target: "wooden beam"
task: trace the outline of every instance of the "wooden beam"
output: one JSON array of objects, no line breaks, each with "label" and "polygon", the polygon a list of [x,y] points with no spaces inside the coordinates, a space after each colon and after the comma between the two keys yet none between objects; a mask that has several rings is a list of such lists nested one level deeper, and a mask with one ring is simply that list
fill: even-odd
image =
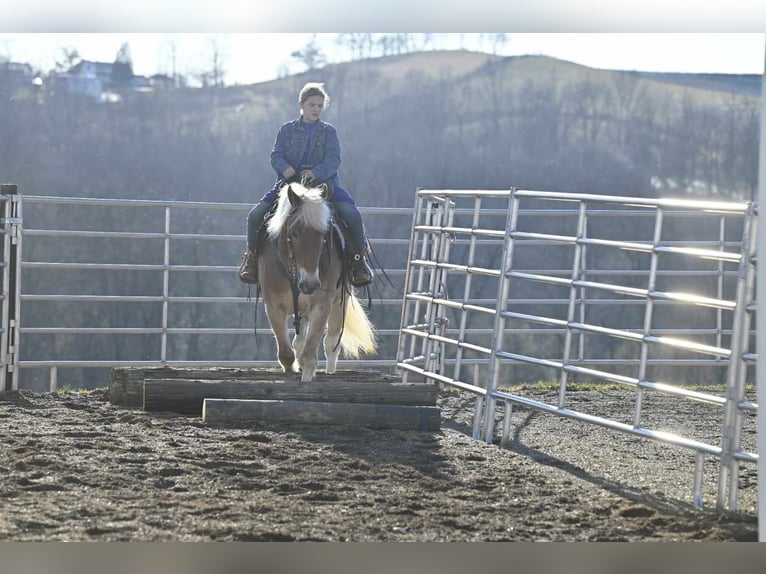
[{"label": "wooden beam", "polygon": [[352,403],[367,403],[430,406],[436,405],[438,390],[433,383],[414,383],[367,381],[329,380],[304,383],[297,381],[198,380],[172,379],[148,379],[144,381],[143,408],[147,411],[170,411],[187,414],[201,414],[205,398],[234,399],[268,399]]},{"label": "wooden beam", "polygon": [[[144,380],[152,379],[256,380],[286,381],[299,379],[299,375],[292,373],[283,373],[281,369],[216,367],[210,368],[200,367],[196,368],[163,366],[165,367],[124,367],[112,369],[110,377],[109,398],[113,404],[134,408],[143,408]],[[340,378],[356,381],[401,382],[401,377],[394,375],[371,370],[343,370],[331,375],[321,372],[317,373],[314,381],[322,381]]]},{"label": "wooden beam", "polygon": [[440,425],[440,411],[439,407],[425,406],[383,405],[378,404],[269,400],[211,399],[204,399],[202,415],[203,421],[210,423],[252,422],[298,424],[344,425],[381,429],[395,429],[415,431],[437,431]]}]

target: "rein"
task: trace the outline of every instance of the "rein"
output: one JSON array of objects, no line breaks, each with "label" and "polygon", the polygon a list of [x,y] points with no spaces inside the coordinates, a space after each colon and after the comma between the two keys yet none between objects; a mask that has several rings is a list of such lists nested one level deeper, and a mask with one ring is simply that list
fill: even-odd
[{"label": "rein", "polygon": [[277,256],[276,258],[281,274],[289,283],[291,290],[293,302],[293,324],[296,334],[300,334],[301,317],[298,310],[298,302],[299,292],[297,284],[297,268],[291,246],[290,238],[288,236],[286,240],[288,248],[288,263],[286,267],[279,253],[278,238],[272,239],[272,245]]}]

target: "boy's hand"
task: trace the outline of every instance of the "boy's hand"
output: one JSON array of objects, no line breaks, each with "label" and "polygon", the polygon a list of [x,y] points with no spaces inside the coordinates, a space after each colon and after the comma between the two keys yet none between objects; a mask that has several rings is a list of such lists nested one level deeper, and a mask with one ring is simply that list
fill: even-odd
[{"label": "boy's hand", "polygon": [[290,166],[284,170],[282,174],[285,180],[290,178],[294,176],[296,172],[294,168]]}]

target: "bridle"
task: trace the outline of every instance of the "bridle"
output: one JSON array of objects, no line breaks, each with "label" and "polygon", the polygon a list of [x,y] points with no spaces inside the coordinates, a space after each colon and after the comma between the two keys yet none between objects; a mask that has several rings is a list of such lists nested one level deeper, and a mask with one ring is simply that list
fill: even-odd
[{"label": "bridle", "polygon": [[286,266],[282,261],[278,249],[277,252],[277,258],[281,268],[285,277],[291,285],[297,288],[298,273],[296,260],[295,259],[289,227],[285,239],[286,241],[288,257]]},{"label": "bridle", "polygon": [[[296,334],[300,334],[300,328],[302,317],[299,311],[298,304],[298,300],[300,293],[298,286],[298,268],[294,253],[291,234],[291,225],[286,222],[285,239],[287,251],[287,264],[283,263],[278,243],[279,237],[274,238],[272,241],[281,273],[288,282],[291,289],[293,304],[293,324]],[[327,230],[322,237],[323,245],[319,255],[320,262],[323,254],[328,254],[331,247],[332,231],[332,225],[329,225]],[[318,267],[321,282],[321,262]]]}]

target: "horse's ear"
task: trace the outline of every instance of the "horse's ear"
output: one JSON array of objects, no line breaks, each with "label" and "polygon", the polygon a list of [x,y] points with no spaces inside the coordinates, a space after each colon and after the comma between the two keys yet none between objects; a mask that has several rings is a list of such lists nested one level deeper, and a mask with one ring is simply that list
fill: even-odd
[{"label": "horse's ear", "polygon": [[288,185],[288,198],[292,207],[297,206],[301,201],[299,196],[294,192],[291,185]]},{"label": "horse's ear", "polygon": [[333,196],[334,192],[334,188],[326,183],[322,183],[319,187],[322,189],[321,193],[321,197],[328,200]]}]

